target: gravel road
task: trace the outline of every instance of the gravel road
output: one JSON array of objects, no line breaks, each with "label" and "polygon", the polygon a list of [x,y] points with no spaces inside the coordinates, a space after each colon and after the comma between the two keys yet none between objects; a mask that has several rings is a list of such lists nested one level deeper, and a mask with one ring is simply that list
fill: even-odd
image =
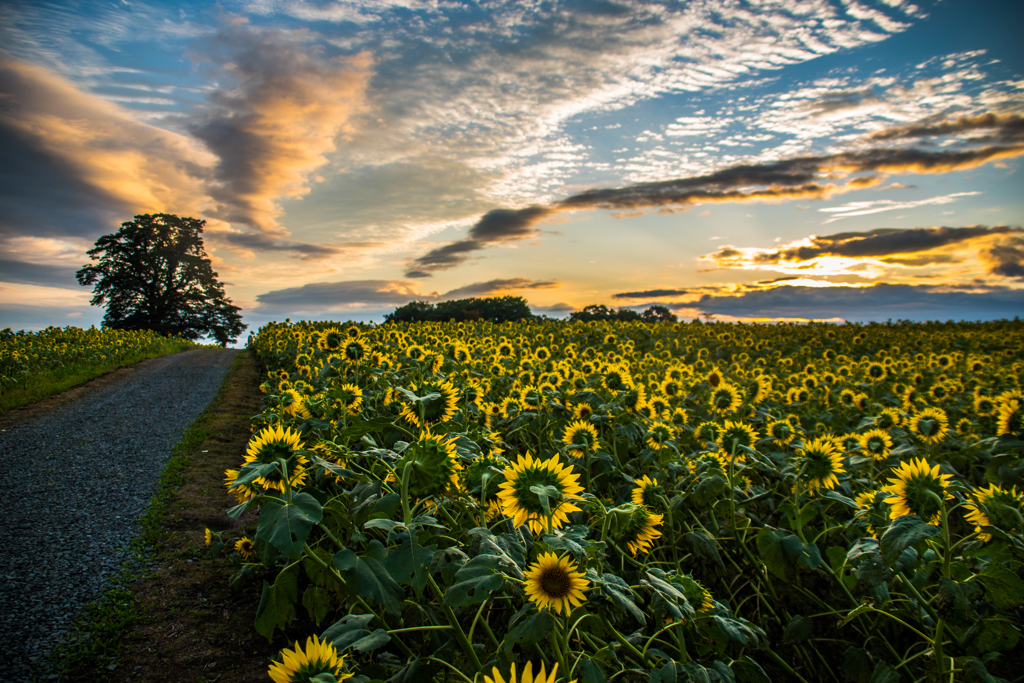
[{"label": "gravel road", "polygon": [[184,430],[214,398],[236,351],[201,349],[148,360],[126,375],[84,392],[67,402],[34,416],[12,421],[0,417],[0,469],[5,494],[0,497],[0,527],[4,539],[0,544],[0,681],[56,680],[45,655],[65,635],[81,606],[98,596],[105,580],[120,569],[131,539],[139,533],[138,520],[146,508],[174,447]]}]

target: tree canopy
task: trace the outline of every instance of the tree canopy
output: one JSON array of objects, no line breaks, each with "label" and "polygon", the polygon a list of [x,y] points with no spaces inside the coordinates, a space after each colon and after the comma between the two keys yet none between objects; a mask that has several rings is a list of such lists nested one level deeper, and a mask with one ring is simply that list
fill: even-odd
[{"label": "tree canopy", "polygon": [[436,304],[420,301],[414,301],[398,308],[393,312],[385,316],[385,322],[461,321],[482,319],[492,322],[514,322],[533,319],[534,317],[525,299],[521,297],[505,296],[504,297],[474,298],[445,301]]},{"label": "tree canopy", "polygon": [[122,224],[117,233],[102,236],[87,253],[95,263],[85,266],[75,274],[81,286],[94,286],[92,305],[107,305],[103,325],[113,329],[147,329],[192,340],[209,335],[223,345],[234,341],[247,326],[241,322],[240,309],[227,298],[205,251],[201,234],[206,221],[169,214],[144,214]]},{"label": "tree canopy", "polygon": [[625,307],[621,307],[617,309],[610,309],[606,305],[588,305],[581,310],[572,312],[569,316],[569,320],[582,322],[603,320],[614,321],[628,321],[639,320],[645,322],[677,322],[677,318],[667,307],[658,305],[652,306],[645,310],[642,314],[632,309]]}]

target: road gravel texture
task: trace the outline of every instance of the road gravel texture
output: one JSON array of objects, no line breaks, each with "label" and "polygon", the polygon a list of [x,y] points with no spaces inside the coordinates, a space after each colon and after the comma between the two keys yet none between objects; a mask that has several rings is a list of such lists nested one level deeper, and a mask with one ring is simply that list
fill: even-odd
[{"label": "road gravel texture", "polygon": [[129,543],[140,531],[138,523],[156,489],[160,477],[182,432],[214,398],[237,351],[200,349],[165,356],[142,363],[130,373],[82,393],[67,402],[23,419],[0,417],[0,464],[4,493],[0,498],[0,579],[0,681],[11,682],[56,680],[47,656],[54,644],[64,638],[81,607],[98,596],[107,579],[118,572],[128,557]]}]

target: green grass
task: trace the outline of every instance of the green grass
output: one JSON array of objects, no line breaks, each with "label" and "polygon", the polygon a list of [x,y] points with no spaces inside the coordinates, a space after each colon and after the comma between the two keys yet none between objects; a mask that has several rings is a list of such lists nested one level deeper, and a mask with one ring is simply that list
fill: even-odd
[{"label": "green grass", "polygon": [[149,575],[143,567],[155,558],[158,544],[168,533],[161,525],[170,504],[175,500],[177,491],[185,481],[185,473],[191,462],[187,454],[198,447],[212,432],[211,424],[222,394],[247,353],[243,351],[236,356],[226,374],[217,396],[183,433],[181,439],[172,449],[172,454],[163,472],[145,513],[140,518],[141,534],[131,542],[128,559],[123,563],[121,572],[109,580],[100,597],[85,606],[70,628],[71,636],[56,646],[50,656],[61,683],[102,680],[102,672],[116,666],[124,653],[122,634],[145,622],[146,616],[138,607],[138,600],[131,585]]},{"label": "green grass", "polygon": [[24,385],[5,389],[0,395],[0,415],[14,408],[30,404],[57,394],[122,367],[128,366],[150,358],[154,358],[196,347],[192,343],[171,341],[161,348],[99,365],[78,364],[55,371],[43,371],[31,376]]}]

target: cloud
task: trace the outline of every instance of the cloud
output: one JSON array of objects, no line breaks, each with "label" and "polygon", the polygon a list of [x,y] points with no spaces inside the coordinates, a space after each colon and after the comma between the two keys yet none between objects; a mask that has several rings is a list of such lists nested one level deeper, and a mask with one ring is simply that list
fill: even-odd
[{"label": "cloud", "polygon": [[[1024,145],[992,146],[971,150],[873,149],[755,164],[738,165],[705,175],[664,181],[641,183],[619,188],[598,188],[571,196],[546,206],[533,206],[520,210],[496,209],[484,214],[470,230],[468,238],[436,248],[411,262],[405,277],[427,277],[436,271],[452,268],[468,260],[469,254],[495,244],[533,237],[537,234],[534,225],[541,220],[561,211],[584,209],[639,209],[660,207],[664,210],[710,202],[776,201],[801,198],[826,198],[835,194],[877,185],[882,181],[876,176],[855,176],[844,185],[824,181],[828,179],[866,172],[903,173],[940,173],[976,167],[990,160],[1024,154]],[[945,198],[930,203],[946,203],[954,199]],[[954,193],[953,198],[972,193]]]},{"label": "cloud", "polygon": [[492,295],[498,292],[527,289],[551,289],[561,287],[561,282],[551,280],[543,281],[530,280],[526,278],[517,277],[508,279],[497,279],[465,286],[446,292],[440,299],[452,299],[468,297],[483,297]]},{"label": "cloud", "polygon": [[686,294],[691,290],[685,289],[658,289],[654,290],[649,290],[634,292],[617,293],[612,295],[612,299],[651,299],[669,297],[673,297]]},{"label": "cloud", "polygon": [[302,286],[272,291],[257,295],[258,307],[254,312],[261,314],[280,312],[284,313],[319,312],[334,310],[353,305],[374,306],[393,306],[402,305],[411,301],[437,298],[437,294],[425,295],[419,293],[413,283],[397,280],[354,280],[329,283],[315,283]]},{"label": "cloud", "polygon": [[237,247],[259,251],[282,252],[295,255],[305,260],[319,260],[340,254],[343,250],[335,246],[329,245],[311,244],[278,239],[260,233],[238,232],[211,232],[209,236],[212,243],[220,242]]},{"label": "cloud", "polygon": [[51,287],[60,287],[77,290],[80,286],[75,278],[75,273],[77,269],[64,266],[39,264],[4,258],[0,258],[0,281],[12,283],[40,285]]},{"label": "cloud", "polygon": [[870,134],[870,140],[890,140],[957,135],[963,133],[969,133],[979,130],[989,130],[993,132],[983,139],[995,139],[1004,142],[1019,142],[1024,140],[1024,117],[1017,114],[1000,114],[990,112],[974,116],[962,116],[952,121],[919,122],[911,125],[892,127]]},{"label": "cloud", "polygon": [[835,214],[827,219],[824,224],[832,223],[841,219],[856,216],[874,214],[894,210],[901,210],[930,205],[942,205],[951,203],[962,197],[981,195],[981,191],[972,191],[968,192],[960,192],[926,199],[909,201],[879,200],[850,202],[842,206],[822,208],[818,211]]},{"label": "cloud", "polygon": [[754,290],[732,295],[705,295],[694,305],[705,312],[742,318],[769,319],[844,319],[850,321],[883,321],[889,319],[934,320],[986,320],[1016,317],[1024,308],[1024,290],[995,287],[971,290],[964,290],[945,287],[883,284],[867,287],[834,287],[822,288],[793,286]]},{"label": "cloud", "polygon": [[246,225],[278,237],[288,233],[276,220],[281,213],[280,198],[300,198],[311,192],[310,175],[329,161],[327,155],[336,149],[336,137],[352,133],[351,119],[365,109],[366,88],[373,63],[368,53],[327,58],[306,32],[251,27],[243,19],[235,19],[212,40],[203,57],[220,65],[228,82],[209,94],[209,102],[199,120],[193,123],[190,130],[217,156],[210,193],[217,204],[207,213],[227,222]]},{"label": "cloud", "polygon": [[988,249],[981,251],[979,255],[987,265],[991,274],[1012,278],[1024,279],[1024,239],[1017,238],[1007,242],[995,245]]},{"label": "cloud", "polygon": [[312,284],[272,291],[257,295],[258,307],[252,312],[257,315],[280,313],[309,313],[322,314],[329,311],[343,310],[352,307],[396,307],[415,300],[433,302],[453,299],[491,295],[497,292],[528,289],[550,289],[560,287],[561,283],[552,280],[540,281],[517,277],[469,284],[441,294],[420,292],[415,282],[403,280],[357,280]]},{"label": "cloud", "polygon": [[724,246],[716,252],[699,257],[714,262],[716,266],[723,268],[756,268],[787,264],[797,264],[828,256],[862,259],[869,258],[888,258],[937,250],[941,248],[974,240],[991,240],[994,236],[1023,233],[1020,227],[1000,226],[988,227],[979,225],[964,227],[936,227],[905,229],[881,228],[863,232],[849,232],[823,236],[812,236],[799,242],[770,249],[738,249],[732,245]]},{"label": "cloud", "polygon": [[406,277],[429,277],[434,271],[452,268],[466,261],[472,252],[481,250],[492,245],[531,238],[537,235],[534,225],[557,211],[547,207],[533,206],[518,210],[496,209],[485,214],[470,228],[468,238],[433,249],[426,254],[413,260],[406,271]]},{"label": "cloud", "polygon": [[17,166],[5,163],[0,186],[0,231],[36,235],[97,237],[127,215],[149,212],[166,212],[195,215],[205,198],[203,180],[214,158],[188,137],[135,121],[123,108],[81,91],[58,75],[42,67],[18,61],[0,60],[0,147],[8,158],[18,160]]}]

